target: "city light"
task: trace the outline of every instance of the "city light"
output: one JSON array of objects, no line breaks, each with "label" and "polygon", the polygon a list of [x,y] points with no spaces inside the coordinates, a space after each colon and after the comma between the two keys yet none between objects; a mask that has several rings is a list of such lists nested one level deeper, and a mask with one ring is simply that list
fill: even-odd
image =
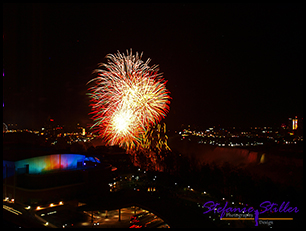
[{"label": "city light", "polygon": [[[294,131],[298,131],[298,126],[292,126],[293,121],[290,117],[289,123],[291,124],[286,129],[287,133],[283,132],[284,127],[278,127],[274,128],[265,126],[266,127],[251,127],[250,130],[244,129],[246,130],[242,131],[236,128],[234,129],[226,128],[228,129],[221,128],[212,130],[208,129],[200,131],[192,130],[188,127],[188,129],[183,129],[180,135],[182,141],[187,135],[189,141],[193,140],[193,136],[198,144],[207,144],[216,146],[221,147],[227,147],[225,146],[236,148],[234,147],[255,146],[262,146],[272,142],[282,145],[285,144],[289,145],[292,144],[300,144],[296,141],[303,141],[302,133],[294,133]],[[287,134],[294,137],[294,141],[285,140]],[[299,123],[294,120],[294,123]]]},{"label": "city light", "polygon": [[23,213],[9,206],[3,204],[3,209],[4,209],[16,215],[19,215]]},{"label": "city light", "polygon": [[296,116],[295,119],[292,120],[292,130],[297,130],[298,126],[298,120]]}]

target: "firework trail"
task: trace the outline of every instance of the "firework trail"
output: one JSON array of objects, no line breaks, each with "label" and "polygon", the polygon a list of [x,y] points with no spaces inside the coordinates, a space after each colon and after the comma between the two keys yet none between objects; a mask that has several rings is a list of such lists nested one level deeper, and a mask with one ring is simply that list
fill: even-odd
[{"label": "firework trail", "polygon": [[152,151],[154,150],[157,154],[161,153],[163,151],[171,151],[170,147],[168,145],[167,140],[168,142],[168,137],[166,134],[166,124],[164,123],[162,124],[158,124],[151,127],[143,134],[143,137],[141,145],[139,145],[138,149],[140,149]]},{"label": "firework trail", "polygon": [[94,71],[98,76],[89,82],[95,83],[93,87],[89,88],[89,95],[91,99],[91,104],[94,123],[92,127],[104,140],[108,145],[118,145],[125,148],[128,151],[137,146],[141,141],[143,135],[149,127],[157,123],[164,118],[169,110],[170,99],[169,92],[166,88],[166,81],[162,78],[162,74],[158,72],[158,65],[149,66],[150,58],[145,62],[141,60],[142,54],[133,55],[131,49],[129,54],[127,50],[127,55],[121,54],[118,50],[117,54],[107,54],[107,63],[99,64],[99,68]]}]

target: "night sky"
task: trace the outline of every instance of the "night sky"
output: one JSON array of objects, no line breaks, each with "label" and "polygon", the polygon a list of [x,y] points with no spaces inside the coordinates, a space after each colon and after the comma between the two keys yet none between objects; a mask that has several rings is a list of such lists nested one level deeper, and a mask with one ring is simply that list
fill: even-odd
[{"label": "night sky", "polygon": [[160,70],[168,81],[167,86],[171,93],[170,111],[165,121],[170,129],[179,129],[182,124],[190,124],[203,129],[214,125],[226,126],[279,126],[295,115],[302,117],[303,105],[302,99],[303,59],[303,9],[302,4],[76,4],[3,4],[3,66],[5,74],[3,81],[3,123],[17,123],[20,127],[41,128],[44,122],[51,117],[60,125],[87,124],[91,122],[90,116],[89,99],[86,95],[88,87],[87,82],[93,78],[92,71],[96,68],[98,63],[106,62],[105,56],[109,53],[124,52],[132,48],[134,52],[144,52],[143,59],[152,58],[151,64],[159,64]]}]

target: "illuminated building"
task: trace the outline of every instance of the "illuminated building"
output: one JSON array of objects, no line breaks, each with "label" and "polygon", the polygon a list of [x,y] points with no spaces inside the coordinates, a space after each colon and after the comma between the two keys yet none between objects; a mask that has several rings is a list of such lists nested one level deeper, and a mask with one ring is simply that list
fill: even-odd
[{"label": "illuminated building", "polygon": [[297,130],[298,126],[298,120],[296,115],[295,117],[292,121],[292,130]]},{"label": "illuminated building", "polygon": [[109,192],[108,182],[113,178],[112,174],[117,168],[107,163],[102,163],[98,157],[94,156],[89,156],[78,154],[53,154],[13,161],[3,160],[3,194],[5,197],[14,198],[15,201],[22,203],[48,202],[52,198],[53,201],[65,199],[76,199],[79,197],[90,197],[93,192],[98,191],[102,194]]},{"label": "illuminated building", "polygon": [[79,165],[79,167],[84,165],[84,163],[85,155],[75,154],[54,154],[52,155],[48,155],[30,158],[22,160],[17,161],[15,162],[15,166],[17,170],[20,169],[25,168],[26,165],[28,165],[28,173],[30,174],[34,174],[45,173],[54,170],[76,169]]}]

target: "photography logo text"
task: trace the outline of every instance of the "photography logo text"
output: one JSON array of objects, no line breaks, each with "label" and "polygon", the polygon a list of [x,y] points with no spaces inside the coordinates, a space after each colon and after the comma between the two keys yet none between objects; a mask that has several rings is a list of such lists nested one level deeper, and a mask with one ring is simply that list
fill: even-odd
[{"label": "photography logo text", "polygon": [[208,201],[203,205],[203,209],[208,209],[202,213],[204,214],[208,213],[212,211],[215,212],[220,213],[220,220],[236,220],[240,219],[249,220],[255,220],[255,226],[258,226],[258,224],[265,224],[269,225],[273,224],[273,220],[293,220],[293,218],[267,218],[259,217],[259,214],[263,214],[267,212],[280,213],[290,213],[294,212],[295,213],[299,212],[298,207],[290,207],[290,202],[283,202],[280,206],[276,203],[273,203],[269,201],[264,201],[259,205],[260,209],[255,209],[252,207],[234,208],[229,206],[227,201],[224,206],[220,206],[220,203],[216,203],[212,201]]}]

